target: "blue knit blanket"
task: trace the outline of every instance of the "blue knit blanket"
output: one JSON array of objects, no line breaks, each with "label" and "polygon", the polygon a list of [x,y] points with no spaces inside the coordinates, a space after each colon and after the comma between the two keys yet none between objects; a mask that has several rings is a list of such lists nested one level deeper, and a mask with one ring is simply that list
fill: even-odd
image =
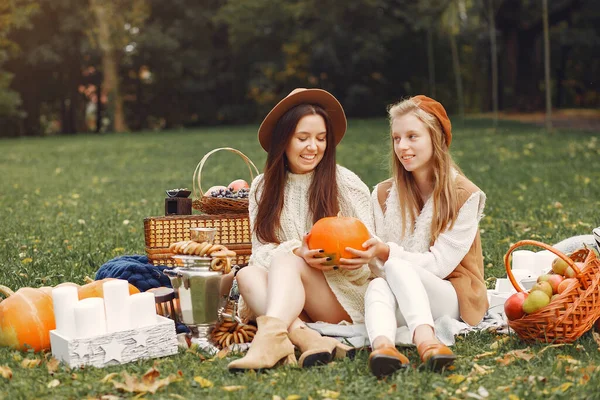
[{"label": "blue knit blanket", "polygon": [[98,280],[106,278],[114,278],[126,280],[142,292],[152,288],[161,287],[171,287],[170,279],[162,273],[163,269],[167,266],[155,266],[151,264],[146,256],[140,255],[123,255],[108,261],[100,267],[96,274],[95,279]]}]

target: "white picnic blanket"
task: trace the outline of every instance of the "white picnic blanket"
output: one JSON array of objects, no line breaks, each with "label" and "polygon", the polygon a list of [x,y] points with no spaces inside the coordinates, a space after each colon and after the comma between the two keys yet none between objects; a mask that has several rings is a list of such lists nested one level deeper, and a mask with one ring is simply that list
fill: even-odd
[{"label": "white picnic blanket", "polygon": [[[446,316],[441,317],[434,321],[436,334],[437,338],[446,345],[450,346],[455,343],[455,336],[481,330],[492,329],[496,330],[506,328],[507,325],[502,314],[488,311],[481,323],[474,327]],[[356,324],[346,325],[318,322],[306,324],[317,331],[322,335],[334,337],[344,342],[347,342],[358,348],[365,347],[370,345],[365,325],[363,324]],[[395,340],[397,346],[411,346],[412,342],[407,326],[397,328]]]}]

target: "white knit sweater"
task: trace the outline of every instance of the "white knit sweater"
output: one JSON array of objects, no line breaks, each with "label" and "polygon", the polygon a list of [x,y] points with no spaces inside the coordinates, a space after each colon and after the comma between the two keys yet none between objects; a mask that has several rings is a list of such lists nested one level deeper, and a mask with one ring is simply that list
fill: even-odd
[{"label": "white knit sweater", "polygon": [[[481,191],[473,193],[460,209],[456,220],[452,228],[440,234],[432,246],[430,246],[431,222],[433,215],[433,201],[430,196],[416,220],[414,230],[402,238],[402,219],[396,183],[394,182],[390,190],[385,204],[386,210],[384,215],[377,197],[377,186],[370,196],[374,207],[375,231],[378,237],[390,246],[389,258],[397,257],[414,263],[443,279],[447,277],[460,263],[471,247],[476,235],[479,221],[482,217],[486,199],[485,194]],[[382,262],[371,263],[371,268],[376,275],[383,276]]]},{"label": "white knit sweater", "polygon": [[[263,174],[256,177],[252,183],[249,195],[249,206],[250,224],[252,231],[252,254],[248,264],[268,269],[274,256],[283,253],[290,253],[301,246],[302,237],[313,227],[312,216],[309,210],[309,189],[314,173],[302,174],[293,174],[288,172],[284,190],[285,201],[280,217],[281,229],[275,233],[281,244],[260,242],[254,233],[254,229],[258,208],[256,198],[260,199],[262,192]],[[370,269],[366,265],[361,268],[351,271],[347,270],[325,271],[324,274],[331,289],[342,306],[355,323],[364,321],[364,295],[369,281]],[[369,190],[357,175],[345,168],[337,165],[337,177],[340,211],[342,216],[349,216],[358,218],[364,223],[370,232],[374,232],[372,217],[372,207]],[[244,308],[246,304],[240,304],[240,308]]]}]

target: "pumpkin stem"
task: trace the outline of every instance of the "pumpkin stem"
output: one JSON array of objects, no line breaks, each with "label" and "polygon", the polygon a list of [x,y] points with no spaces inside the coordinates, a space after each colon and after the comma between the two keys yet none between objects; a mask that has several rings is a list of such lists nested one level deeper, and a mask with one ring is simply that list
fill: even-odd
[{"label": "pumpkin stem", "polygon": [[14,291],[7,287],[3,285],[0,285],[0,293],[6,296],[7,297],[9,297],[14,294]]},{"label": "pumpkin stem", "polygon": [[84,281],[85,283],[89,283],[94,282],[94,279],[90,278],[89,276],[85,276]]}]

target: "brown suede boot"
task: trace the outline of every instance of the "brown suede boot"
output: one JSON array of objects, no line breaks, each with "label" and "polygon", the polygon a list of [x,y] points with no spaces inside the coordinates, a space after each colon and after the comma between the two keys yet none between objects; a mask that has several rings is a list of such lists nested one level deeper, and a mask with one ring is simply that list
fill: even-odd
[{"label": "brown suede boot", "polygon": [[410,366],[409,361],[406,356],[399,352],[395,346],[390,345],[372,351],[369,357],[369,367],[372,373],[379,379],[392,374],[400,369],[405,369]]},{"label": "brown suede boot", "polygon": [[271,368],[281,361],[284,364],[296,364],[295,352],[294,346],[288,337],[287,328],[286,324],[278,318],[266,316],[261,316],[256,319],[258,327],[257,332],[245,357],[233,361],[227,366],[231,372],[237,372],[251,369],[258,370]]},{"label": "brown suede boot", "polygon": [[302,353],[299,359],[299,363],[301,367],[309,367],[326,364],[332,360],[337,344],[341,344],[336,339],[322,336],[316,331],[306,326],[294,329],[289,335],[291,341],[300,351]]}]

